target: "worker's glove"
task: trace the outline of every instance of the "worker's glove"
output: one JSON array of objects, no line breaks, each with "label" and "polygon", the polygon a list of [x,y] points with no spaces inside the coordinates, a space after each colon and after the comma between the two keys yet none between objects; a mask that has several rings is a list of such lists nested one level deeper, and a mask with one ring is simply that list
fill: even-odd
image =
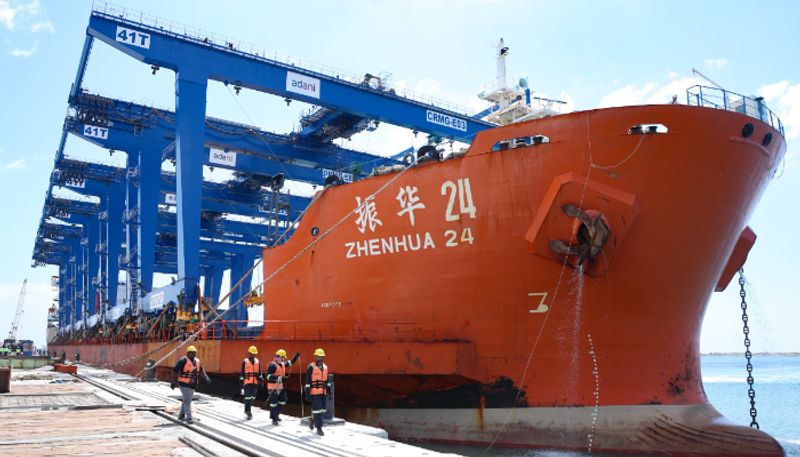
[{"label": "worker's glove", "polygon": [[240,395],[243,396],[244,396],[244,388],[241,388],[240,391]]},{"label": "worker's glove", "polygon": [[172,382],[170,383],[170,387],[173,391],[177,386],[176,383]]},{"label": "worker's glove", "polygon": [[326,393],[330,393],[332,389],[332,387],[331,383],[326,383]]},{"label": "worker's glove", "polygon": [[211,382],[212,382],[210,377],[206,375],[205,377],[205,381],[207,384],[211,384]]}]

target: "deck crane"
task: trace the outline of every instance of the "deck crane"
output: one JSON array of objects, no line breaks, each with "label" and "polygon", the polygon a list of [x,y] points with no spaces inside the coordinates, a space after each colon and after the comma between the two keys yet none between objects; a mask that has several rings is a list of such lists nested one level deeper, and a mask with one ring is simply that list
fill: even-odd
[{"label": "deck crane", "polygon": [[724,91],[725,89],[714,81],[709,78],[695,68],[692,68],[692,73],[704,79],[719,89]]},{"label": "deck crane", "polygon": [[4,345],[5,347],[9,347],[17,345],[17,337],[16,337],[23,310],[23,306],[26,293],[27,278],[25,279],[22,286],[17,305],[12,326],[7,339],[5,340]]}]

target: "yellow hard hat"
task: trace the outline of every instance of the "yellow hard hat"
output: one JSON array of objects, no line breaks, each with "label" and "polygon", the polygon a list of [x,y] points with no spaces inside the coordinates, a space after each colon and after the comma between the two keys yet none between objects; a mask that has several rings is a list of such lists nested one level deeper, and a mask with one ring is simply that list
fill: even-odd
[{"label": "yellow hard hat", "polygon": [[250,346],[248,349],[248,353],[250,354],[257,355],[258,353],[257,347],[255,346]]},{"label": "yellow hard hat", "polygon": [[280,356],[285,358],[287,355],[286,351],[283,349],[278,349],[275,354],[276,356]]},{"label": "yellow hard hat", "polygon": [[186,352],[197,352],[197,348],[193,345],[191,345],[187,347]]},{"label": "yellow hard hat", "polygon": [[325,351],[321,348],[319,348],[314,351],[314,356],[319,356],[324,357],[325,355]]}]

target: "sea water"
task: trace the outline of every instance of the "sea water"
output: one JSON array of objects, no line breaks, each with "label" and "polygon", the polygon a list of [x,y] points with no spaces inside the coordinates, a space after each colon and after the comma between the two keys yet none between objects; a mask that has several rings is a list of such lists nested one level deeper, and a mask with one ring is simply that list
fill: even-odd
[{"label": "sea water", "polygon": [[[800,356],[763,355],[753,357],[757,418],[761,429],[776,438],[784,448],[788,456],[800,457]],[[718,411],[731,420],[744,424],[750,424],[750,405],[747,390],[745,360],[743,355],[735,356],[715,356],[702,357],[702,371],[704,386],[709,401]]]},{"label": "sea water", "polygon": [[[788,457],[800,457],[800,356],[759,355],[753,357],[756,398],[757,420],[761,429],[777,439],[784,448]],[[710,403],[722,414],[731,420],[745,425],[750,424],[750,404],[747,390],[745,360],[743,355],[734,356],[722,355],[708,355],[702,357],[702,373],[704,388]],[[468,456],[585,457],[599,455],[577,452],[542,451],[511,449],[492,449],[486,452],[486,447],[460,446],[430,446],[430,448],[443,452],[451,452]]]}]

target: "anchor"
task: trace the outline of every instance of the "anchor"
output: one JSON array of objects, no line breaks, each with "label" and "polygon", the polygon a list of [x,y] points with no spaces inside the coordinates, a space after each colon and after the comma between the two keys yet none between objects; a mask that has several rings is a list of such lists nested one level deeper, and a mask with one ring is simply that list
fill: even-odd
[{"label": "anchor", "polygon": [[577,205],[567,204],[560,207],[567,216],[575,218],[580,224],[575,234],[576,244],[570,245],[560,240],[556,240],[550,241],[549,245],[550,249],[554,252],[568,257],[573,256],[577,256],[578,260],[577,266],[581,266],[586,260],[594,260],[602,251],[604,246],[609,239],[610,231],[608,224],[604,216],[599,211],[590,209],[583,211]]}]

